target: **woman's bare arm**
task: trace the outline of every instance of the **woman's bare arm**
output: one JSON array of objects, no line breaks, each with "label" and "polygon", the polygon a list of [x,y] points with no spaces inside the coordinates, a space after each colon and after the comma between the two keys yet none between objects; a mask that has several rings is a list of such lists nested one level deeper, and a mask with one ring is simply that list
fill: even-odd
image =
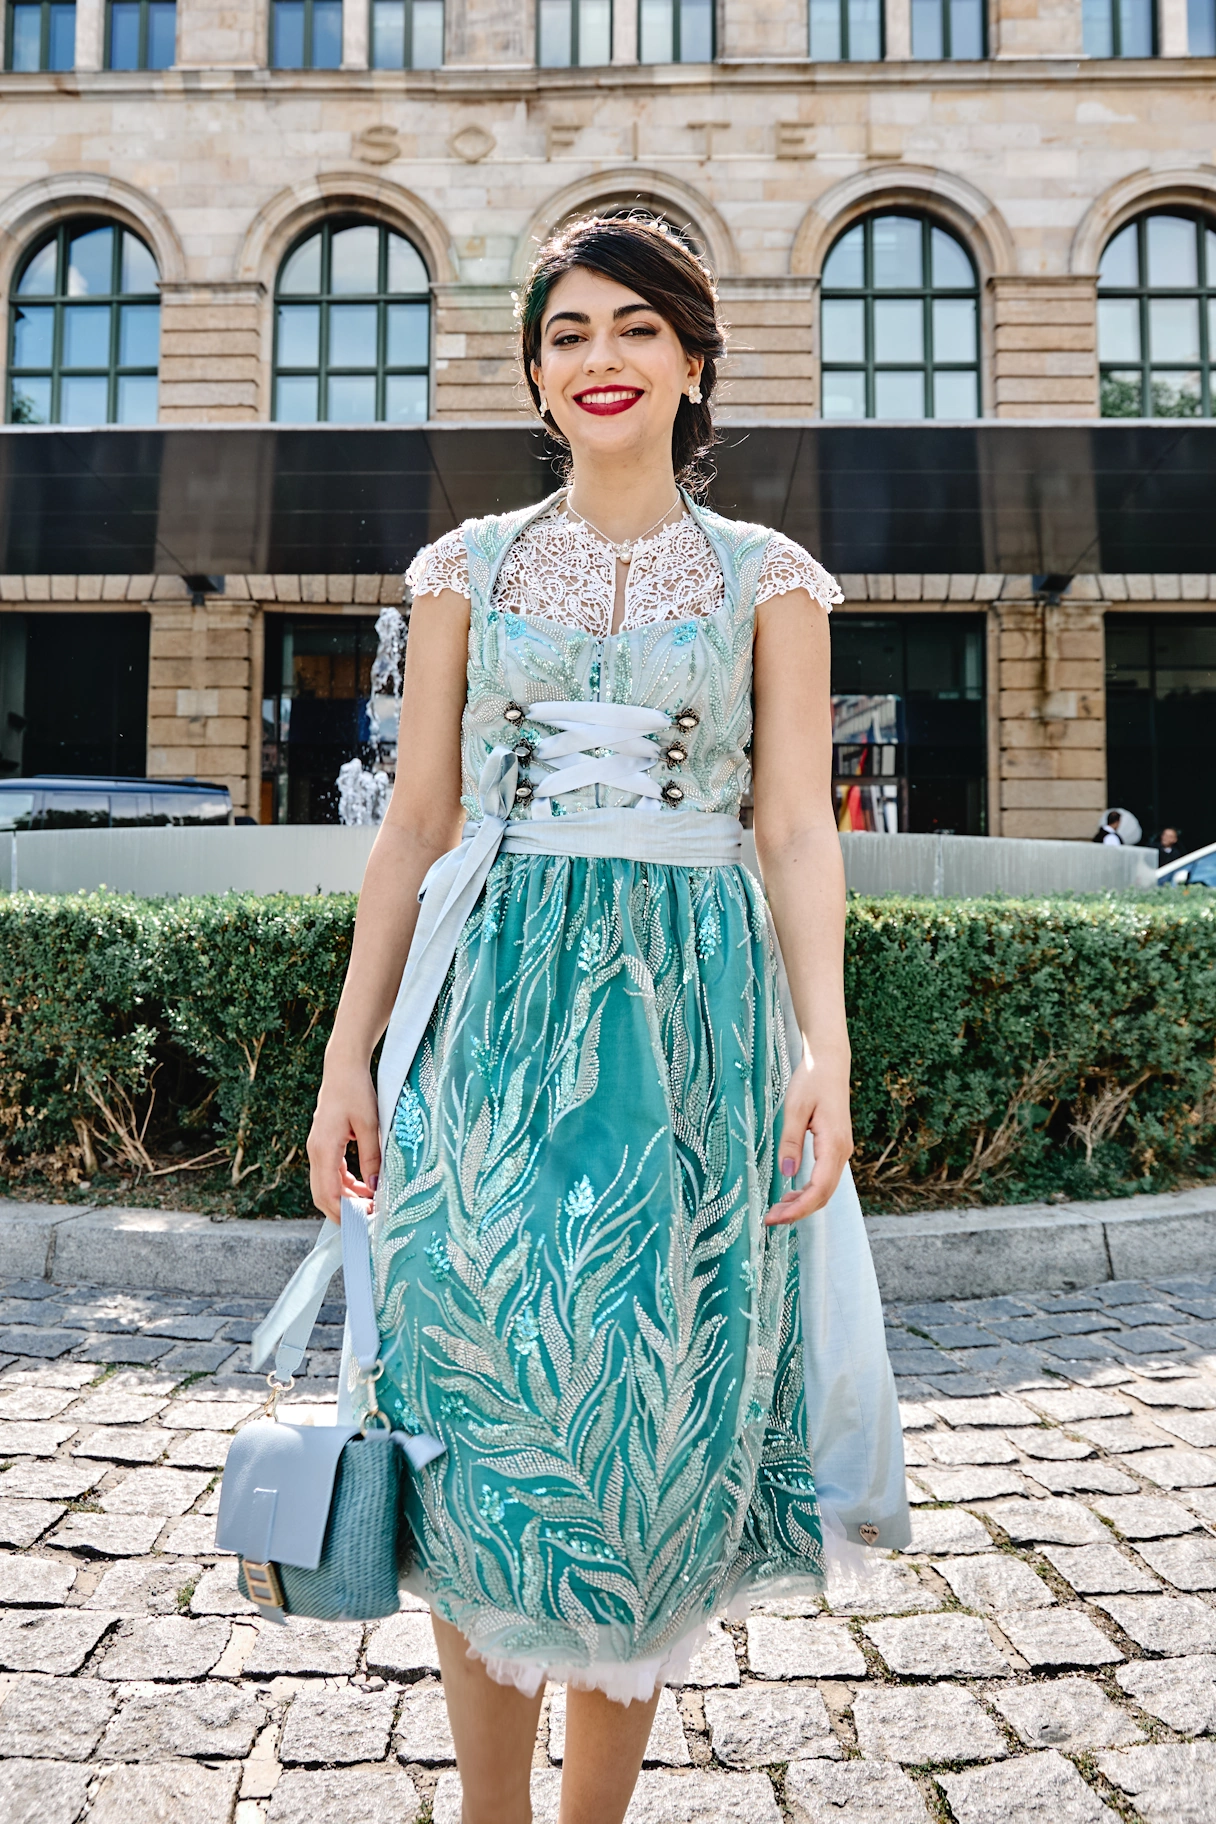
[{"label": "woman's bare arm", "polygon": [[[417,599],[412,609],[403,689],[396,783],[387,813],[368,860],[359,901],[351,958],[326,1054],[322,1082],[308,1142],[312,1194],[317,1207],[336,1221],[342,1195],[370,1196],[380,1167],[377,1103],[370,1071],[371,1056],[387,1025],[418,916],[418,890],[432,862],[459,842],[462,818],[460,799],[460,724],[465,703],[469,600],[450,591]],[[350,1172],[345,1155],[352,1140],[357,1147],[360,1177]]]},{"label": "woman's bare arm", "polygon": [[853,1150],[849,1105],[850,1054],[843,995],[844,873],[831,796],[830,648],[827,611],[802,588],[763,602],[757,609],[754,672],[755,725],[753,755],[756,847],[802,1037],[802,1059],[790,1080],[778,1156],[787,1177],[800,1165],[806,1131],[813,1135],[815,1163],[811,1183],[799,1194],[788,1190],[770,1214],[769,1222],[793,1222],[826,1205]]}]

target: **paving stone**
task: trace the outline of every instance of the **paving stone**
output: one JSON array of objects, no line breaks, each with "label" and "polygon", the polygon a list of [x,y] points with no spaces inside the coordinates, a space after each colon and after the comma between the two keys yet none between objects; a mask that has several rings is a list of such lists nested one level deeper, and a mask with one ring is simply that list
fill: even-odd
[{"label": "paving stone", "polygon": [[103,1426],[112,1425],[128,1426],[144,1424],[157,1417],[166,1405],[166,1397],[118,1390],[111,1391],[108,1386],[102,1391],[82,1399],[75,1408],[72,1416],[79,1424]]},{"label": "paving stone", "polygon": [[927,1348],[919,1349],[894,1349],[888,1350],[892,1372],[903,1375],[918,1374],[926,1371],[932,1372],[943,1359],[935,1350]]},{"label": "paving stone", "polygon": [[1147,1824],[1210,1824],[1216,1813],[1216,1744],[1200,1743],[1152,1745],[1112,1751],[1098,1756],[1098,1766],[1108,1780],[1129,1797]]},{"label": "paving stone", "polygon": [[241,1594],[237,1582],[238,1567],[235,1555],[223,1563],[202,1573],[199,1577],[190,1599],[190,1611],[196,1615],[253,1615],[257,1613],[256,1606]]},{"label": "paving stone", "polygon": [[951,1426],[958,1428],[971,1426],[990,1427],[1019,1426],[1034,1423],[1034,1414],[1020,1401],[1004,1395],[990,1395],[976,1398],[938,1398],[928,1402],[932,1409]]},{"label": "paving stone", "polygon": [[92,1754],[112,1714],[115,1700],[110,1690],[95,1679],[57,1678],[41,1674],[29,1674],[16,1678],[0,1699],[0,1757],[33,1757],[52,1760],[85,1761]]},{"label": "paving stone", "polygon": [[284,1765],[346,1764],[384,1760],[386,1754],[396,1706],[396,1693],[391,1687],[381,1691],[346,1690],[296,1693],[286,1711],[278,1757]]},{"label": "paving stone", "polygon": [[953,1774],[936,1775],[937,1782],[945,1791],[957,1824],[1042,1824],[1047,1817],[1055,1824],[1117,1824],[1117,1814],[1102,1802],[1070,1763],[1052,1749],[1039,1753],[1017,1757],[1004,1764]]},{"label": "paving stone", "polygon": [[1216,1730],[1216,1655],[1202,1654],[1167,1660],[1134,1660],[1115,1672],[1117,1683],[1141,1708],[1183,1735],[1196,1735]]},{"label": "paving stone", "polygon": [[1021,1317],[993,1322],[988,1327],[1002,1337],[1013,1343],[1030,1343],[1058,1336],[1060,1332],[1052,1319],[1041,1317]]},{"label": "paving stone", "polygon": [[78,1512],[70,1513],[49,1539],[48,1543],[60,1548],[93,1553],[105,1557],[144,1556],[152,1550],[165,1522],[164,1516],[124,1515]]},{"label": "paving stone", "polygon": [[[310,1674],[349,1675],[355,1671],[363,1633],[362,1624],[329,1622],[291,1616],[282,1625],[259,1621],[257,1637],[244,1666],[246,1675]],[[369,1669],[378,1673],[393,1669],[382,1663],[369,1665]],[[200,1623],[195,1626],[228,1625],[211,1622]],[[395,1615],[390,1621],[399,1622],[407,1618]],[[381,1622],[376,1633],[390,1624]]]},{"label": "paving stone", "polygon": [[1187,1507],[1216,1525],[1216,1489],[1183,1490],[1180,1498],[1186,1502]]},{"label": "paving stone", "polygon": [[42,1387],[17,1387],[10,1389],[0,1388],[0,1420],[43,1420],[56,1417],[74,1398],[71,1390]]},{"label": "paving stone", "polygon": [[941,1501],[983,1500],[1025,1493],[1026,1484],[1021,1475],[1008,1469],[992,1467],[962,1467],[958,1468],[916,1468],[913,1478],[927,1488],[935,1499]]},{"label": "paving stone", "polygon": [[97,1484],[106,1472],[107,1466],[101,1463],[77,1463],[56,1459],[51,1461],[26,1460],[15,1464],[0,1476],[0,1496],[45,1500],[77,1500]]},{"label": "paving stone", "polygon": [[161,1359],[160,1366],[182,1374],[202,1372],[207,1373],[216,1371],[235,1354],[234,1345],[225,1341],[213,1342],[186,1342],[174,1344]]},{"label": "paving stone", "polygon": [[1110,1339],[1120,1349],[1135,1355],[1157,1355],[1183,1349],[1186,1345],[1179,1338],[1157,1328],[1146,1328],[1123,1331]]},{"label": "paving stone", "polygon": [[1004,1434],[1017,1448],[1037,1461],[1053,1461],[1082,1460],[1092,1455],[1092,1445],[1069,1436],[1057,1429],[1045,1426],[1028,1428],[1015,1428]]},{"label": "paving stone", "polygon": [[10,1356],[32,1357],[54,1359],[64,1354],[80,1340],[78,1332],[70,1328],[51,1327],[32,1325],[13,1325],[0,1328],[0,1349]]},{"label": "paving stone", "polygon": [[5,1390],[20,1387],[40,1386],[79,1390],[97,1379],[100,1369],[94,1365],[60,1361],[52,1363],[44,1362],[32,1367],[27,1361],[6,1370],[0,1383]]},{"label": "paving stone", "polygon": [[406,1687],[393,1740],[393,1750],[400,1760],[426,1765],[454,1764],[456,1758],[444,1694],[440,1685]]},{"label": "paving stone", "polygon": [[993,1537],[977,1518],[963,1511],[938,1509],[913,1513],[911,1517],[912,1538],[908,1549],[912,1552],[930,1554],[960,1554],[992,1551]]},{"label": "paving stone", "polygon": [[1143,1327],[1151,1325],[1169,1325],[1177,1315],[1175,1309],[1160,1302],[1136,1302],[1119,1310],[1119,1316],[1123,1324],[1135,1327]]},{"label": "paving stone", "polygon": [[116,1767],[105,1776],[89,1814],[89,1824],[228,1824],[242,1772],[236,1765],[211,1770],[193,1761],[181,1760]]},{"label": "paving stone", "polygon": [[1082,1335],[1062,1336],[1047,1340],[1038,1345],[1045,1355],[1057,1361],[1076,1362],[1080,1361],[1105,1363],[1115,1357],[1115,1346],[1122,1336],[1130,1337],[1136,1333],[1128,1331],[1118,1334],[1108,1333],[1100,1336]]},{"label": "paving stone", "polygon": [[82,1768],[35,1759],[15,1759],[0,1765],[0,1815],[7,1824],[74,1824],[84,1808],[90,1775]]},{"label": "paving stone", "polygon": [[1094,1597],[1094,1605],[1107,1613],[1129,1637],[1148,1652],[1170,1657],[1216,1652],[1216,1611],[1196,1596],[1128,1596]]},{"label": "paving stone", "polygon": [[128,1464],[152,1464],[157,1462],[172,1441],[173,1434],[154,1426],[117,1426],[92,1427],[81,1432],[70,1448],[72,1457]]},{"label": "paving stone", "polygon": [[1126,1656],[1086,1615],[1075,1609],[1059,1607],[1049,1612],[1014,1611],[997,1616],[998,1625],[1020,1655],[1034,1669],[1111,1664],[1123,1661]]},{"label": "paving stone", "polygon": [[1129,1415],[1133,1410],[1126,1399],[1095,1389],[1078,1387],[1036,1390],[1027,1395],[1028,1402],[1050,1419],[1062,1424],[1083,1420],[1122,1417]]},{"label": "paving stone", "polygon": [[[1157,1426],[1197,1448],[1216,1447],[1216,1411],[1190,1411],[1183,1409],[1165,1409],[1154,1414]],[[14,1417],[27,1415],[13,1413]]]},{"label": "paving stone", "polygon": [[962,1605],[986,1615],[1023,1608],[1042,1608],[1054,1604],[1055,1598],[1046,1583],[1024,1561],[1003,1553],[992,1553],[939,1563],[935,1568],[946,1580]]},{"label": "paving stone", "polygon": [[889,1615],[932,1611],[941,1607],[942,1597],[921,1579],[914,1566],[894,1560],[881,1558],[869,1568],[865,1580],[835,1599],[830,1584],[828,1593],[832,1613],[836,1615]]},{"label": "paving stone", "polygon": [[186,1430],[233,1430],[258,1411],[263,1402],[239,1398],[232,1400],[184,1398],[171,1400],[162,1412],[160,1422],[168,1428]]},{"label": "paving stone", "polygon": [[96,1334],[88,1336],[76,1351],[77,1360],[111,1364],[132,1364],[153,1362],[166,1355],[173,1346],[169,1340],[150,1337]]},{"label": "paving stone", "polygon": [[1008,1464],[1016,1461],[1016,1452],[1004,1434],[998,1430],[964,1427],[958,1430],[937,1430],[925,1434],[924,1441],[934,1460],[944,1465]]},{"label": "paving stone", "polygon": [[989,1344],[991,1340],[990,1334],[977,1324],[956,1323],[950,1324],[926,1326],[927,1332],[938,1347],[950,1350],[972,1348]]},{"label": "paving stone", "polygon": [[1138,1495],[1120,1498],[1097,1498],[1092,1504],[1096,1512],[1112,1523],[1120,1534],[1129,1539],[1142,1539],[1172,1536],[1198,1529],[1198,1523],[1191,1513],[1177,1502],[1162,1497]]},{"label": "paving stone", "polygon": [[175,1615],[179,1613],[179,1593],[200,1575],[202,1566],[192,1563],[158,1558],[145,1562],[131,1561],[114,1565],[107,1569],[83,1607],[103,1609],[128,1617],[162,1614]]},{"label": "paving stone", "polygon": [[[189,1556],[204,1555],[218,1555],[215,1543],[215,1515],[218,1505],[217,1499],[216,1508],[189,1515],[177,1520],[171,1527],[162,1548],[166,1553]],[[214,1493],[218,1498],[218,1488]]]},{"label": "paving stone", "polygon": [[1101,1461],[1048,1462],[1034,1465],[1029,1472],[1035,1482],[1052,1493],[1068,1493],[1079,1492],[1118,1495],[1138,1493],[1140,1485],[1109,1463]]},{"label": "paving stone", "polygon": [[1210,1535],[1191,1535],[1143,1543],[1137,1549],[1151,1568],[1175,1587],[1186,1591],[1216,1590],[1216,1541]]},{"label": "paving stone", "polygon": [[64,1604],[77,1575],[77,1567],[61,1561],[5,1553],[0,1555],[0,1607],[25,1606],[58,1606]]},{"label": "paving stone", "polygon": [[101,1495],[99,1503],[105,1512],[113,1514],[156,1514],[172,1517],[183,1515],[207,1487],[212,1478],[206,1473],[160,1467],[136,1469],[115,1486]]},{"label": "paving stone", "polygon": [[0,1497],[0,1545],[24,1548],[32,1544],[51,1526],[62,1517],[66,1510],[63,1505],[32,1499],[9,1499]]},{"label": "paving stone", "polygon": [[684,1686],[694,1688],[706,1688],[736,1686],[740,1683],[740,1674],[733,1640],[718,1623],[714,1623],[706,1642],[694,1655],[684,1678],[678,1682]]},{"label": "paving stone", "polygon": [[901,1769],[890,1763],[850,1760],[839,1764],[823,1761],[792,1763],[787,1770],[785,1796],[792,1824],[928,1824],[929,1813],[918,1789]]},{"label": "paving stone", "polygon": [[167,1461],[170,1466],[191,1468],[222,1469],[233,1440],[233,1434],[217,1431],[178,1432],[174,1437],[168,1451]]},{"label": "paving stone", "polygon": [[865,1658],[843,1624],[829,1619],[785,1619],[754,1614],[747,1622],[748,1659],[752,1673],[761,1678],[779,1679],[800,1678],[865,1677]]},{"label": "paving stone", "polygon": [[78,1671],[116,1619],[112,1614],[86,1612],[80,1609],[10,1611],[0,1619],[0,1668],[16,1671],[67,1675]]},{"label": "paving stone", "polygon": [[894,1761],[907,1765],[1000,1759],[1008,1753],[1001,1732],[969,1692],[953,1684],[914,1687],[863,1688],[857,1692],[852,1706],[859,1747],[868,1759]]},{"label": "paving stone", "polygon": [[1153,1408],[1179,1408],[1193,1410],[1216,1410],[1216,1388],[1197,1380],[1177,1380],[1172,1378],[1164,1381],[1139,1381],[1130,1389],[1138,1401]]},{"label": "paving stone", "polygon": [[1207,1452],[1179,1447],[1170,1447],[1165,1449],[1141,1452],[1134,1460],[1134,1467],[1138,1473],[1159,1486],[1169,1488],[1192,1487],[1206,1487],[1216,1485],[1216,1452]]},{"label": "paving stone", "polygon": [[1159,1591],[1160,1586],[1138,1562],[1134,1563],[1111,1545],[1097,1544],[1083,1547],[1043,1546],[1042,1554],[1077,1593],[1081,1595]]},{"label": "paving stone", "polygon": [[1055,1748],[1071,1755],[1096,1749],[1127,1745],[1146,1739],[1143,1730],[1103,1692],[1099,1685],[1089,1679],[1065,1677],[1048,1681],[992,1687],[986,1694],[990,1702],[1014,1729],[1021,1741],[1031,1748]]},{"label": "paving stone", "polygon": [[980,1618],[955,1614],[899,1618],[863,1624],[863,1630],[894,1674],[938,1678],[953,1676],[1004,1676],[1010,1669]]},{"label": "paving stone", "polygon": [[904,1431],[923,1429],[934,1427],[937,1422],[937,1415],[926,1405],[913,1401],[901,1399],[899,1403],[901,1426]]},{"label": "paving stone", "polygon": [[1066,1498],[1048,1497],[1034,1500],[1010,1500],[993,1502],[984,1508],[985,1516],[1005,1530],[1015,1542],[1033,1542],[1079,1544],[1108,1542],[1108,1531],[1087,1507]]},{"label": "paving stone", "polygon": [[[643,1759],[647,1763],[678,1767],[691,1765],[691,1757],[673,1692],[665,1689],[661,1694]],[[549,1719],[548,1754],[551,1761],[561,1763],[564,1759],[566,1723],[566,1687],[554,1686],[551,1695]]]},{"label": "paving stone", "polygon": [[143,1326],[144,1334],[188,1341],[213,1341],[225,1324],[225,1317],[211,1310],[204,1310],[191,1315],[177,1314],[156,1319]]},{"label": "paving stone", "polygon": [[409,1776],[402,1768],[385,1766],[306,1771],[302,1769],[287,1769],[273,1790],[267,1824],[354,1824],[411,1824],[419,1815],[419,1796]]},{"label": "paving stone", "polygon": [[65,1441],[74,1434],[77,1426],[73,1423],[56,1420],[52,1421],[0,1421],[0,1457],[52,1457]]},{"label": "paving stone", "polygon": [[1125,1454],[1161,1447],[1167,1441],[1160,1431],[1145,1421],[1134,1418],[1108,1418],[1076,1421],[1068,1428],[1098,1448],[1114,1453]]},{"label": "paving stone", "polygon": [[[129,1762],[195,1756],[213,1759],[246,1757],[267,1716],[252,1692],[223,1680],[201,1684],[169,1687],[159,1684],[138,1684],[118,1691],[121,1706],[105,1736],[100,1756],[103,1760]],[[339,1703],[345,1693],[330,1693],[325,1696]]]},{"label": "paving stone", "polygon": [[376,1625],[369,1639],[367,1662],[369,1671],[390,1676],[441,1671],[429,1612],[407,1611],[383,1620]]},{"label": "paving stone", "polygon": [[705,1714],[715,1756],[728,1766],[759,1767],[776,1763],[822,1757],[840,1759],[842,1746],[833,1733],[821,1693],[811,1688],[772,1687],[754,1683],[736,1691],[713,1691],[705,1697]]},{"label": "paving stone", "polygon": [[107,1650],[99,1674],[107,1680],[137,1681],[171,1679],[181,1680],[203,1678],[219,1660],[228,1641],[231,1624],[220,1618],[196,1620],[182,1616],[164,1616],[126,1621]]}]

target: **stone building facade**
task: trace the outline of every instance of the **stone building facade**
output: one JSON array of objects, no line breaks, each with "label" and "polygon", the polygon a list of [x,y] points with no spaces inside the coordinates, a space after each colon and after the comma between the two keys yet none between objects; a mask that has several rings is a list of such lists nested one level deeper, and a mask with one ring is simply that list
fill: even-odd
[{"label": "stone building facade", "polygon": [[[1193,351],[1184,322],[1171,373],[1144,365],[1141,410],[1211,413],[1216,289],[1216,67],[1200,1],[1157,0],[1152,57],[1086,55],[1081,0],[987,0],[983,58],[961,61],[915,55],[912,0],[885,0],[881,61],[812,61],[806,0],[717,0],[714,62],[639,62],[639,7],[615,0],[609,65],[539,68],[534,0],[445,0],[442,68],[370,68],[373,7],[343,0],[339,68],[270,68],[277,0],[177,0],[174,63],[159,70],[109,69],[113,6],[76,0],[74,68],[0,73],[0,290],[11,305],[5,360],[19,366],[13,320],[32,253],[62,224],[110,222],[132,233],[154,256],[160,308],[158,416],[164,424],[263,420],[276,416],[276,292],[288,255],[322,224],[378,223],[410,242],[424,266],[431,330],[409,410],[442,422],[504,419],[523,410],[513,363],[511,294],[541,236],[564,219],[593,207],[649,206],[697,237],[714,266],[733,340],[721,400],[724,419],[815,419],[825,407],[820,285],[830,250],[859,222],[904,214],[938,227],[966,252],[977,298],[976,411],[995,418],[1080,419],[1100,414],[1111,355],[1130,364],[1111,383],[1139,386],[1126,318],[1110,315],[1099,346],[1099,265],[1120,231],[1155,214],[1193,223],[1202,266],[1183,303],[1207,314]],[[966,616],[983,629],[983,828],[994,834],[1089,837],[1108,798],[1107,688],[1110,627],[1158,615],[1216,641],[1216,578],[1084,576],[1051,602],[1025,577],[849,576],[841,617]],[[147,613],[147,771],[154,776],[194,773],[226,781],[239,809],[259,817],[306,814],[268,786],[279,725],[265,732],[267,624],[367,622],[401,585],[370,577],[236,577],[197,603],[177,578],[24,576],[0,581],[0,609],[25,616]],[[60,418],[60,353],[31,414]],[[1216,688],[1216,668],[1194,663],[1195,689]],[[1168,357],[1155,315],[1153,363]],[[5,384],[12,418],[19,379]]]}]

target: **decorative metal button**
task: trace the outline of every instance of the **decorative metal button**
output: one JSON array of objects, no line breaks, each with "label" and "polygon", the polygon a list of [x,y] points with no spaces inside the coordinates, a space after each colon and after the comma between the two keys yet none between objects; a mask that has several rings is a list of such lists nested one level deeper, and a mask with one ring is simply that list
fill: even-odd
[{"label": "decorative metal button", "polygon": [[879,1527],[873,1523],[866,1522],[859,1525],[858,1531],[861,1538],[866,1545],[871,1546],[875,1544],[879,1537]]},{"label": "decorative metal button", "polygon": [[672,805],[679,805],[683,800],[685,795],[683,789],[673,781],[669,781],[662,787],[661,796],[664,801]]},{"label": "decorative metal button", "polygon": [[699,712],[691,708],[685,708],[676,712],[672,719],[673,724],[685,734],[689,733],[699,725],[700,719]]},{"label": "decorative metal button", "polygon": [[512,725],[519,726],[526,718],[526,711],[519,705],[511,700],[503,709],[503,719]]},{"label": "decorative metal button", "polygon": [[532,762],[535,756],[535,743],[529,738],[525,736],[515,743],[511,750],[519,762],[521,766],[527,766]]},{"label": "decorative metal button", "polygon": [[669,767],[678,767],[684,765],[688,758],[688,751],[680,742],[674,741],[662,750],[664,760]]},{"label": "decorative metal button", "polygon": [[514,802],[518,804],[528,804],[534,799],[534,786],[528,779],[521,779],[518,783],[516,788]]}]

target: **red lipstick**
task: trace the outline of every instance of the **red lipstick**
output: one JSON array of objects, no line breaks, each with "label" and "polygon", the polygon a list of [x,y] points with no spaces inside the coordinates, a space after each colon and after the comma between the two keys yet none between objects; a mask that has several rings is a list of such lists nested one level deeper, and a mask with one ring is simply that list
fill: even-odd
[{"label": "red lipstick", "polygon": [[602,387],[589,389],[575,396],[575,402],[584,410],[596,415],[616,415],[631,408],[643,396],[641,389],[625,387]]}]

